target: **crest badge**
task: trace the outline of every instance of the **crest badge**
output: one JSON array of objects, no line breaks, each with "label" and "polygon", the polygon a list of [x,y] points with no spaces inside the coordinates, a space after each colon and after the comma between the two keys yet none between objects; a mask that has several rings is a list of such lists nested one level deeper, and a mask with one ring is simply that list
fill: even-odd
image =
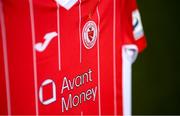
[{"label": "crest badge", "polygon": [[82,33],[82,38],[84,46],[88,49],[94,48],[93,47],[95,44],[97,39],[97,35],[98,33],[96,23],[93,21],[89,21],[84,25]]}]

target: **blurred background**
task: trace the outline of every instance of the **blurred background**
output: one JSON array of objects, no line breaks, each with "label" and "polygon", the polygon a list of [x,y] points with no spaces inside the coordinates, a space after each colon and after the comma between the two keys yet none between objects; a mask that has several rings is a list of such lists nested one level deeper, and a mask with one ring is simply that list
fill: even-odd
[{"label": "blurred background", "polygon": [[133,66],[133,114],[180,114],[180,5],[179,0],[137,0],[138,5],[140,11],[145,33],[147,38],[148,46],[146,50],[142,53],[141,53]]}]

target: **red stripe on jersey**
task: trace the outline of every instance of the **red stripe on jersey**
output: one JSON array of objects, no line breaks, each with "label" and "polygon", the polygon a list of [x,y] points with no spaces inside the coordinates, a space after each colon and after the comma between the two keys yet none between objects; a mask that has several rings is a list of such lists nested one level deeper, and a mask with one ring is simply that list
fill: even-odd
[{"label": "red stripe on jersey", "polygon": [[4,24],[3,9],[1,1],[0,2],[0,41],[1,39],[0,44],[0,65],[1,63],[0,68],[0,86],[1,84],[0,91],[0,96],[1,96],[0,100],[1,106],[2,106],[4,107],[0,107],[0,114],[9,114],[11,113],[10,108],[8,111],[8,109],[10,106],[9,106],[8,106],[8,102],[9,102],[9,105],[10,105],[10,101],[9,101],[8,101],[7,95],[8,92],[7,87],[8,86],[7,83],[7,77],[8,73],[7,68],[5,73],[5,66],[6,68],[5,60],[3,59],[7,58],[4,56],[8,54],[5,54],[6,50],[5,45],[6,47],[5,43],[6,45],[5,39],[6,41],[5,36],[5,29]]},{"label": "red stripe on jersey", "polygon": [[[26,1],[2,1],[4,10],[4,19],[5,23],[4,24],[6,28],[7,53],[8,58],[6,59],[8,62],[9,66],[8,71],[9,69],[9,78],[10,90],[11,104],[12,114],[34,114],[35,112],[34,105],[35,107],[34,100],[34,89],[33,72],[33,68],[32,63],[33,65],[32,58],[32,47],[30,43],[31,43],[30,34],[31,32],[29,26],[30,28],[30,21],[28,17],[29,17],[28,2]],[[9,6],[9,4],[13,4],[13,7]],[[13,15],[8,15],[6,14],[11,14],[13,11]],[[23,13],[22,11],[21,7],[22,9],[23,7]]]}]

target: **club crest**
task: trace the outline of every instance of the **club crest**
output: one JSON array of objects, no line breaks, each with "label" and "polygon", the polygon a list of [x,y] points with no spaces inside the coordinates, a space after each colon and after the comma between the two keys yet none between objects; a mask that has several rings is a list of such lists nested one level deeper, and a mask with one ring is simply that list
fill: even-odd
[{"label": "club crest", "polygon": [[94,48],[92,47],[95,45],[97,38],[97,31],[98,33],[96,23],[93,21],[89,21],[84,25],[82,33],[82,38],[84,46],[88,49]]}]

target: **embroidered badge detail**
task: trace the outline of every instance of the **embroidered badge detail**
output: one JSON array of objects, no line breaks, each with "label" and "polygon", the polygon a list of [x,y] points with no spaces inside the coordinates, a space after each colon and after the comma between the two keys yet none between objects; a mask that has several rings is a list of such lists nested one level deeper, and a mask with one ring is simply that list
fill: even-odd
[{"label": "embroidered badge detail", "polygon": [[93,47],[95,44],[97,39],[97,35],[98,33],[96,23],[93,21],[89,21],[84,25],[82,33],[82,38],[84,46],[88,49],[94,48]]},{"label": "embroidered badge detail", "polygon": [[144,37],[144,31],[143,30],[142,23],[139,11],[138,10],[134,10],[132,13],[132,19],[133,29],[133,33],[135,40],[136,40],[140,39],[143,35]]}]

